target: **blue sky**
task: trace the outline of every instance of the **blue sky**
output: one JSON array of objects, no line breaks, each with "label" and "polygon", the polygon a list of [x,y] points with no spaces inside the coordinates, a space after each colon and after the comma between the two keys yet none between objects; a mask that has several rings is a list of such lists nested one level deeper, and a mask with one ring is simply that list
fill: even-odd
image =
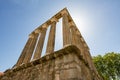
[{"label": "blue sky", "polygon": [[[29,34],[36,28],[50,18],[59,11],[64,8],[67,7],[72,17],[80,31],[85,40],[90,48],[91,56],[95,56],[99,54],[103,55],[107,52],[120,52],[120,36],[119,38],[120,32],[120,0],[0,0],[0,71],[3,71],[7,69],[12,67],[16,62],[17,61],[20,54],[27,40]],[[58,39],[58,44],[60,44],[59,41]]]}]

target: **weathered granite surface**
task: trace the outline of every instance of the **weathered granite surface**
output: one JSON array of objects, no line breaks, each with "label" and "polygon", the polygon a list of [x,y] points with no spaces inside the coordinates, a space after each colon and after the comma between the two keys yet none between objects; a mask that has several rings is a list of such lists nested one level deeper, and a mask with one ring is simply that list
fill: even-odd
[{"label": "weathered granite surface", "polygon": [[29,63],[23,64],[19,66],[12,69],[6,71],[3,76],[0,77],[0,80],[102,80],[97,73],[94,73],[94,71],[91,71],[88,64],[85,61],[82,57],[81,54],[80,50],[75,46],[73,45],[69,45],[71,46],[64,47],[64,48],[60,50],[45,56],[39,59],[33,61]]}]

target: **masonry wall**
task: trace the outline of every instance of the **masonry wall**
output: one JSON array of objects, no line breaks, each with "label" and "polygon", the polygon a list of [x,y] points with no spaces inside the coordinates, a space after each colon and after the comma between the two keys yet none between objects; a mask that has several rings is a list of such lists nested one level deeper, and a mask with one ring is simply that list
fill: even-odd
[{"label": "masonry wall", "polygon": [[26,64],[23,64],[13,69],[7,70],[4,75],[0,77],[0,80],[94,80],[92,79],[97,80],[101,80],[100,78],[96,76],[96,74],[93,75],[93,72],[89,69],[89,65],[84,61],[80,53],[79,49],[75,46],[70,46],[66,47],[58,51],[45,56],[40,59],[36,60]]}]

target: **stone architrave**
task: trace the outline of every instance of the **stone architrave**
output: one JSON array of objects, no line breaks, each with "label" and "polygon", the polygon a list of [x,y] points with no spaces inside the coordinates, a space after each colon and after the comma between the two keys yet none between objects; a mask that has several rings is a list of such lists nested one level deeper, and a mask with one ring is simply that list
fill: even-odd
[{"label": "stone architrave", "polygon": [[57,20],[55,19],[53,20],[52,18],[51,22],[52,22],[49,34],[48,43],[47,42],[46,54],[48,54],[54,52],[55,40],[55,36],[56,28],[56,24]]},{"label": "stone architrave", "polygon": [[25,57],[23,63],[27,63],[30,62],[31,58],[33,54],[34,49],[38,38],[39,33],[38,35],[38,33],[34,33],[34,35],[32,39],[32,41],[29,47],[29,51],[28,49]]},{"label": "stone architrave", "polygon": [[40,35],[38,43],[35,51],[33,59],[39,59],[41,56],[42,51],[44,42],[45,40],[46,30],[48,30],[44,28],[41,32]]}]

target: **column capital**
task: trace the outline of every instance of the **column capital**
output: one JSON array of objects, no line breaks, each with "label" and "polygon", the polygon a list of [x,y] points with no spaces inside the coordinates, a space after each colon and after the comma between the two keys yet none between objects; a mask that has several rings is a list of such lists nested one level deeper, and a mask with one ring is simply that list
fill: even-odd
[{"label": "column capital", "polygon": [[87,46],[84,42],[84,45],[83,43],[84,47],[88,47]]},{"label": "column capital", "polygon": [[40,29],[37,29],[33,32],[37,33],[40,33]]},{"label": "column capital", "polygon": [[74,27],[75,24],[71,21],[72,22],[69,22],[70,27]]},{"label": "column capital", "polygon": [[49,20],[52,22],[58,22],[58,19],[55,17],[54,17]]},{"label": "column capital", "polygon": [[76,33],[77,35],[81,36],[79,31],[77,29]]},{"label": "column capital", "polygon": [[62,15],[67,14],[68,16],[68,12],[65,10],[64,9],[61,13]]},{"label": "column capital", "polygon": [[80,38],[82,42],[85,42],[82,36],[81,38]]},{"label": "column capital", "polygon": [[42,25],[42,28],[47,29],[48,25],[46,23]]},{"label": "column capital", "polygon": [[29,33],[29,38],[34,38],[34,34],[32,32],[30,35]]}]

